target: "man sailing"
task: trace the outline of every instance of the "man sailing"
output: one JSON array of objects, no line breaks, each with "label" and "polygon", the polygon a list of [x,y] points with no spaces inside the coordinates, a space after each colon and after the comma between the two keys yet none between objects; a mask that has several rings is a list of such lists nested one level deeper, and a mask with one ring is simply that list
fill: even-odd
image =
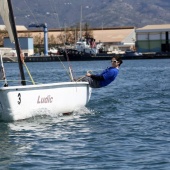
[{"label": "man sailing", "polygon": [[119,72],[119,68],[120,66],[123,62],[120,56],[116,56],[114,57],[113,57],[111,61],[112,65],[112,66],[106,69],[100,74],[95,74],[87,73],[86,76],[81,79],[81,81],[85,81],[89,82],[90,87],[95,88],[99,88],[104,87],[110,84],[110,83],[114,81],[117,76]]}]

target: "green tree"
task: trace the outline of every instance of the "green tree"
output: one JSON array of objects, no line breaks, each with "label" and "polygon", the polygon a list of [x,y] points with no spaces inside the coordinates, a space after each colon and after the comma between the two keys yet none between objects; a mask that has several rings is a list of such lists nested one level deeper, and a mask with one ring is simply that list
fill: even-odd
[{"label": "green tree", "polygon": [[8,37],[8,34],[6,30],[4,29],[5,30],[0,30],[0,46],[3,46],[4,38],[4,37]]},{"label": "green tree", "polygon": [[40,50],[38,52],[40,53],[42,50],[43,52],[43,45],[44,41],[42,35],[41,37],[41,33],[40,32],[38,36],[37,34],[34,38],[33,36],[34,42],[34,47],[38,49]]},{"label": "green tree", "polygon": [[53,35],[51,35],[48,39],[48,41],[49,47],[54,45],[57,44],[57,37],[56,37]]},{"label": "green tree", "polygon": [[32,34],[30,32],[26,32],[26,33],[19,34],[18,37],[32,37]]},{"label": "green tree", "polygon": [[80,31],[79,24],[76,24],[76,25],[66,29],[60,34],[57,38],[59,42],[59,43],[64,44],[65,42],[67,43],[74,44],[78,39],[83,37],[86,38],[93,38],[93,32],[91,28],[90,30],[90,26],[86,23],[85,23],[82,28],[82,37],[80,37]]}]

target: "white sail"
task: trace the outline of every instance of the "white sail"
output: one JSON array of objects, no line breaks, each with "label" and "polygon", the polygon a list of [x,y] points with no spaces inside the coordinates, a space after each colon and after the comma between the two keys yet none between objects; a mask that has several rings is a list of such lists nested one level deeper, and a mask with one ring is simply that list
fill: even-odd
[{"label": "white sail", "polygon": [[0,16],[2,17],[2,21],[3,20],[9,35],[11,43],[12,42],[14,42],[14,38],[11,26],[9,14],[9,10],[7,0],[0,0]]}]

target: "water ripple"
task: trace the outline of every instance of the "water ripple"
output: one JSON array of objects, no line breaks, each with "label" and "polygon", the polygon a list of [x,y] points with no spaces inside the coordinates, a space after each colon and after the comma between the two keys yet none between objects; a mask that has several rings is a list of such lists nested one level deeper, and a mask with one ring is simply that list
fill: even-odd
[{"label": "water ripple", "polygon": [[[84,169],[93,169],[98,170],[109,169],[133,170],[140,169],[153,170],[157,169],[164,170],[169,170],[170,164],[170,104],[170,83],[169,79],[170,65],[170,60],[142,60],[124,61],[119,76],[114,83],[105,88],[93,90],[92,97],[86,108],[77,108],[73,114],[69,116],[54,115],[52,116],[47,115],[35,117],[25,120],[8,123],[0,122],[0,169],[15,169],[19,170],[28,169],[40,169],[44,170],[49,169],[73,169],[77,170]],[[60,80],[64,75],[58,63],[55,62],[50,64],[40,63],[38,72],[36,62],[29,66],[33,70],[32,75],[40,82],[44,82],[56,80]],[[84,74],[87,70],[93,70],[94,62],[99,66],[96,71],[100,71],[109,63],[106,61],[93,61],[91,62],[73,62],[72,66],[78,70],[75,74],[80,75]],[[14,65],[7,63],[4,67],[10,67],[14,75],[15,72]],[[53,76],[50,80],[47,71],[51,70]],[[58,70],[61,73],[62,77],[55,77]],[[38,77],[40,73],[45,75]]]}]

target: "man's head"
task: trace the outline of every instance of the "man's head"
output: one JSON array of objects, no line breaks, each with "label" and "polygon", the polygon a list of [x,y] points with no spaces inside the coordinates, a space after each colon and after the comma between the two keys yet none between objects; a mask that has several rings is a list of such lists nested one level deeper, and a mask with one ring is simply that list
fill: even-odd
[{"label": "man's head", "polygon": [[112,66],[115,67],[120,67],[120,66],[123,62],[120,56],[114,56],[111,61],[112,62]]}]

